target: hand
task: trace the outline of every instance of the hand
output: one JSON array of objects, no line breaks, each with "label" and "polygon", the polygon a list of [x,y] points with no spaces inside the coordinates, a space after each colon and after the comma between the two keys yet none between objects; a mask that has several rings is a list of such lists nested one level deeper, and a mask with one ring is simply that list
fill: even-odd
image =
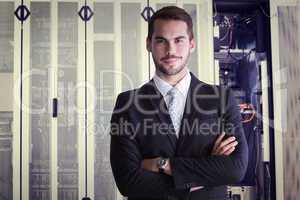
[{"label": "hand", "polygon": [[[160,158],[161,157],[157,157],[157,158],[150,159],[146,159],[142,160],[141,167],[142,168],[149,171],[155,172],[159,172],[159,170],[157,166],[157,163]],[[171,176],[172,174],[171,168],[170,166],[170,162],[168,158],[167,161],[166,167],[164,171],[164,173]]]},{"label": "hand", "polygon": [[227,156],[231,154],[235,149],[235,148],[238,143],[236,140],[237,139],[233,136],[232,136],[228,138],[223,141],[221,140],[224,138],[225,134],[224,131],[222,134],[218,136],[217,140],[215,142],[213,149],[211,153],[211,155],[227,155]]},{"label": "hand", "polygon": [[141,167],[146,170],[150,171],[157,172],[159,171],[157,167],[157,164],[159,157],[151,159],[146,159],[142,160]]}]

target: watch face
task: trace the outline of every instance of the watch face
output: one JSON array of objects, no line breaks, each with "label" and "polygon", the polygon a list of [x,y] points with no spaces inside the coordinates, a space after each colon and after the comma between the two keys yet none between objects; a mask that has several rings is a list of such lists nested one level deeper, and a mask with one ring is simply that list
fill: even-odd
[{"label": "watch face", "polygon": [[160,173],[164,173],[164,169],[166,168],[167,161],[168,160],[164,158],[160,158],[157,163],[157,166]]},{"label": "watch face", "polygon": [[161,158],[160,160],[159,158],[158,165],[159,168],[164,168],[165,165],[167,160],[163,158]]}]

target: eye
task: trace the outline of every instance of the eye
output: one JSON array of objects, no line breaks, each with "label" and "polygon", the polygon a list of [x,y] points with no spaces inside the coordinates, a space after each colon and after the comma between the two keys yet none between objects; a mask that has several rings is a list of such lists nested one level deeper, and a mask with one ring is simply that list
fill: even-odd
[{"label": "eye", "polygon": [[175,40],[175,43],[181,43],[185,40],[183,38],[179,38]]},{"label": "eye", "polygon": [[163,43],[166,41],[163,39],[156,39],[156,43],[158,44]]}]

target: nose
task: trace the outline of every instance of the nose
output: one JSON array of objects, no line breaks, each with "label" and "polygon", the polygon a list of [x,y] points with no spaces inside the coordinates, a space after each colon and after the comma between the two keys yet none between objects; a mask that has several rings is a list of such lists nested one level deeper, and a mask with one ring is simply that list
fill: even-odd
[{"label": "nose", "polygon": [[170,55],[175,55],[176,49],[175,44],[173,42],[169,42],[167,46],[167,50],[166,48],[167,52],[167,54]]}]

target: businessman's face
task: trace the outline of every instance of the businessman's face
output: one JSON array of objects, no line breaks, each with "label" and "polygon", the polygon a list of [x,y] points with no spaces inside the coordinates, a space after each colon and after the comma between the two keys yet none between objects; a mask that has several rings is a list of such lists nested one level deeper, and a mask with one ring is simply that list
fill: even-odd
[{"label": "businessman's face", "polygon": [[154,30],[151,40],[149,37],[147,40],[147,47],[148,51],[152,52],[152,56],[157,70],[165,76],[169,76],[176,75],[183,71],[186,67],[189,57],[195,47],[195,43],[194,39],[190,39],[189,37],[187,24],[183,21],[175,20],[165,20],[157,19],[154,24]]}]

